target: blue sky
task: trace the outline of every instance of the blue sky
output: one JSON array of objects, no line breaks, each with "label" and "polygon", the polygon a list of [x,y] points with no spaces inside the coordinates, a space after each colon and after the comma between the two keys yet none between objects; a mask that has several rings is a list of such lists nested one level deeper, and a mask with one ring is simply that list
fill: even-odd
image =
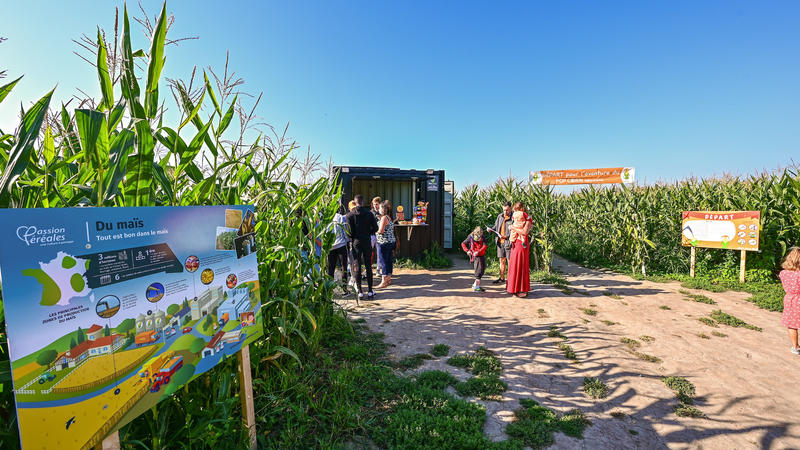
[{"label": "blue sky", "polygon": [[[165,77],[188,77],[193,65],[221,67],[229,49],[232,68],[246,80],[244,91],[265,93],[258,114],[276,127],[291,121],[290,134],[301,144],[339,164],[445,169],[458,188],[473,182],[485,184],[510,173],[521,177],[530,170],[625,166],[636,166],[638,179],[650,182],[725,173],[743,174],[784,166],[800,158],[800,3],[793,1],[751,2],[727,1],[619,2],[379,2],[357,1],[303,2],[171,2],[166,7],[177,16],[171,36],[200,36],[168,50]],[[0,22],[0,35],[9,39],[0,46],[0,69],[8,69],[8,77],[26,76],[16,90],[0,107],[0,129],[11,130],[20,102],[28,104],[58,83],[57,98],[68,98],[78,86],[93,94],[100,93],[93,69],[71,53],[77,47],[69,39],[94,32],[96,24],[111,29],[114,2],[30,2],[6,4]],[[155,15],[161,2],[145,0],[146,10]]]}]

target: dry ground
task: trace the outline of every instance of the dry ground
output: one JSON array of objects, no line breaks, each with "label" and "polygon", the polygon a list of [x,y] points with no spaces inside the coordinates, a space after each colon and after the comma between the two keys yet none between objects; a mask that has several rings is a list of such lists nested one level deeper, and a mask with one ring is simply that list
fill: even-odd
[{"label": "dry ground", "polygon": [[[492,440],[505,440],[504,428],[522,398],[532,398],[560,412],[580,407],[592,422],[581,441],[557,433],[554,448],[800,448],[800,357],[791,354],[779,314],[762,310],[745,301],[747,294],[734,292],[716,293],[697,291],[717,301],[715,306],[685,300],[679,284],[638,281],[623,275],[586,269],[559,259],[555,267],[565,275],[575,292],[565,294],[554,286],[534,284],[532,294],[526,299],[513,298],[484,279],[485,294],[470,291],[472,267],[460,260],[453,269],[441,271],[398,270],[394,286],[378,293],[377,300],[356,306],[352,300],[343,303],[355,317],[365,317],[370,330],[383,332],[396,358],[429,351],[434,344],[449,344],[452,355],[484,345],[499,354],[504,367],[502,378],[510,386],[501,402],[486,402],[488,416],[484,431]],[[662,376],[683,375],[697,387],[696,405],[708,418],[682,418],[675,415],[676,396],[661,380]],[[713,328],[697,320],[717,308],[763,328],[763,332],[725,326]],[[603,400],[591,400],[582,393],[583,377],[599,377],[609,386],[610,394]],[[642,335],[653,336],[653,342],[643,342],[639,351],[662,359],[660,363],[645,362],[633,355],[619,339],[627,337],[639,340]],[[558,327],[578,354],[578,363],[568,361],[556,346],[560,339],[546,336],[552,324]],[[419,370],[444,369],[465,380],[469,374],[444,363],[446,357],[426,362]],[[592,307],[598,315],[588,316],[581,309]],[[621,298],[603,295],[607,290]],[[617,322],[608,326],[603,320]],[[715,331],[727,337],[711,335]]]}]

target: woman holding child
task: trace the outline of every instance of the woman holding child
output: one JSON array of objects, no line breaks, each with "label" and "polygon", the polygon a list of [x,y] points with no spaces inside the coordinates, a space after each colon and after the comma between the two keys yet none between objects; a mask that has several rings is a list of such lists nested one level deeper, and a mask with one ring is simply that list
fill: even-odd
[{"label": "woman holding child", "polygon": [[508,274],[506,288],[507,292],[518,297],[523,298],[527,296],[530,289],[529,256],[529,247],[530,245],[529,236],[532,226],[532,221],[528,215],[522,202],[516,202],[513,207],[512,221],[510,237],[512,242],[511,253],[510,251]]}]

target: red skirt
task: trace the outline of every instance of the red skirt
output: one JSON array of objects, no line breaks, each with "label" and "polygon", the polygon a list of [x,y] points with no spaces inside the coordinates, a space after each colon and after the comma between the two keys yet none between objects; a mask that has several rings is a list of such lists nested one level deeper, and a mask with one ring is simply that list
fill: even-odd
[{"label": "red skirt", "polygon": [[509,264],[506,291],[511,294],[526,293],[530,291],[529,250],[529,241],[526,236],[527,248],[523,248],[522,244],[518,241],[513,242],[509,259]]}]

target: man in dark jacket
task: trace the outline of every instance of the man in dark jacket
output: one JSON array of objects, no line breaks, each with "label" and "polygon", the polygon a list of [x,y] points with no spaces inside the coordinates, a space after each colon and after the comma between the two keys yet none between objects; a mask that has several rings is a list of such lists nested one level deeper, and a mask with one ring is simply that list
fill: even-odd
[{"label": "man in dark jacket", "polygon": [[356,208],[347,213],[346,217],[348,225],[348,229],[349,235],[352,241],[352,250],[355,268],[355,278],[357,286],[359,298],[363,298],[361,265],[363,264],[366,268],[366,272],[368,289],[367,296],[370,299],[374,298],[373,285],[373,275],[371,263],[372,259],[372,247],[371,242],[372,238],[378,230],[377,220],[372,212],[367,208],[363,206],[363,196],[359,194],[355,196],[354,200],[356,204]]}]

